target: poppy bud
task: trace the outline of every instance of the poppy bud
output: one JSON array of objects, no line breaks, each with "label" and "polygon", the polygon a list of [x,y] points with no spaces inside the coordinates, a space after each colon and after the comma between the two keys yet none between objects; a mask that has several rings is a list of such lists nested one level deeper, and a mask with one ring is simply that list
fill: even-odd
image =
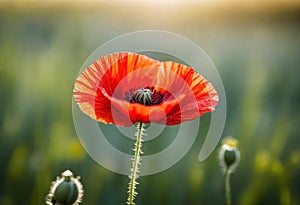
[{"label": "poppy bud", "polygon": [[56,204],[73,205],[77,205],[82,201],[83,191],[82,185],[79,180],[81,178],[79,177],[74,178],[73,174],[71,171],[67,170],[66,171],[62,173],[61,177],[57,177],[56,181],[52,182],[52,183],[49,194],[47,196],[46,200],[46,204],[52,205]]},{"label": "poppy bud", "polygon": [[240,160],[240,153],[237,147],[237,145],[238,143],[236,139],[231,137],[228,137],[223,140],[223,144],[220,151],[219,156],[220,164],[226,171],[226,169],[231,172],[233,172]]}]

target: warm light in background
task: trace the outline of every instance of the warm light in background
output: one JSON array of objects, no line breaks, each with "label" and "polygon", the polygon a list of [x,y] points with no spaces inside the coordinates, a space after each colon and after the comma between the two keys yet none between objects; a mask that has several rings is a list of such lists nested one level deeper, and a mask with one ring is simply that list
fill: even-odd
[{"label": "warm light in background", "polygon": [[[259,1],[242,0],[238,1],[150,0],[75,1],[71,0],[0,0],[0,154],[1,158],[0,163],[0,204],[10,205],[17,204],[41,204],[49,189],[49,184],[56,175],[67,169],[71,169],[82,177],[87,193],[84,204],[124,204],[125,196],[124,190],[119,187],[126,187],[127,177],[111,173],[90,159],[76,136],[72,120],[71,98],[74,80],[88,55],[99,46],[118,36],[129,32],[148,29],[169,31],[186,37],[201,47],[211,58],[219,72],[225,86],[228,109],[224,134],[238,137],[242,159],[232,179],[234,204],[300,204],[300,163],[300,140],[299,136],[300,108],[299,80],[300,26],[300,1]],[[144,205],[153,204],[191,205],[204,204],[223,204],[222,174],[218,166],[216,153],[202,164],[197,161],[198,156],[210,118],[205,116],[201,121],[201,130],[191,151],[174,167],[163,173],[143,178],[144,193],[139,196]],[[157,138],[145,143],[145,153],[155,153],[167,147],[175,138]],[[129,138],[120,136],[107,139],[123,152],[130,153],[132,144]]]}]

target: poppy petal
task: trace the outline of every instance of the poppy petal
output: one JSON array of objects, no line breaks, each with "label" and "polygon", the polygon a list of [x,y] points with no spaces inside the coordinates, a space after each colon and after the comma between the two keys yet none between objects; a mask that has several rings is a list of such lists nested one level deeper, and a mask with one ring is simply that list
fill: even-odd
[{"label": "poppy petal", "polygon": [[[73,94],[75,100],[83,112],[95,120],[108,124],[114,124],[122,126],[129,126],[136,122],[141,122],[145,123],[152,122],[169,125],[174,125],[197,118],[207,112],[212,112],[218,101],[218,94],[211,84],[204,77],[197,73],[191,68],[187,66],[173,62],[160,62],[143,55],[132,53],[115,53],[100,58],[82,72],[76,80]],[[163,100],[157,104],[149,106],[131,102],[125,97],[133,97],[133,93],[138,89],[150,86],[156,92],[163,96]]]},{"label": "poppy petal", "polygon": [[108,124],[115,123],[112,115],[111,108],[111,101],[103,95],[102,88],[106,92],[112,95],[119,82],[126,76],[130,73],[137,69],[146,67],[158,67],[160,62],[150,58],[146,56],[137,54],[124,52],[125,53],[116,53],[112,54],[102,57],[89,66],[80,74],[75,83],[73,94],[75,100],[83,112],[92,118],[98,121]]},{"label": "poppy petal", "polygon": [[[213,112],[218,102],[218,95],[212,84],[207,81],[203,76],[197,73],[191,68],[185,65],[172,62],[161,62],[166,70],[171,71],[177,73],[180,78],[183,79],[188,86],[179,85],[183,90],[180,91],[186,94],[185,98],[181,102],[178,106],[174,107],[174,108],[167,116],[167,125],[175,125],[187,121],[195,119],[204,114],[208,112]],[[177,84],[176,89],[177,89],[179,83],[175,83]]]}]

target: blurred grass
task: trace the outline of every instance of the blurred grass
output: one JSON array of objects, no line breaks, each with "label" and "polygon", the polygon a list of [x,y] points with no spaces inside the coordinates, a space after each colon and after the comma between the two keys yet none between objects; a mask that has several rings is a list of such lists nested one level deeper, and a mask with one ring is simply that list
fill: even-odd
[{"label": "blurred grass", "polygon": [[[127,177],[110,172],[97,164],[86,154],[76,136],[72,121],[71,102],[73,83],[83,63],[93,50],[108,40],[127,32],[143,29],[155,29],[166,30],[186,36],[203,48],[213,60],[223,80],[228,102],[227,120],[224,135],[234,135],[240,140],[241,162],[232,178],[234,204],[270,204],[295,205],[300,203],[300,158],[298,130],[300,121],[299,65],[300,41],[300,8],[298,3],[263,3],[261,7],[250,4],[199,4],[190,6],[139,4],[97,3],[77,4],[63,3],[63,8],[57,3],[46,2],[38,4],[22,2],[8,3],[0,3],[0,179],[0,204],[42,204],[51,181],[65,169],[70,169],[77,175],[81,175],[85,190],[84,204],[124,204],[126,197]],[[216,151],[203,164],[197,161],[198,153],[205,133],[201,132],[189,153],[175,166],[159,174],[140,178],[139,193],[136,204],[191,204],[224,204],[223,176],[218,164]],[[206,114],[201,121],[204,131],[207,127],[210,117]]]}]

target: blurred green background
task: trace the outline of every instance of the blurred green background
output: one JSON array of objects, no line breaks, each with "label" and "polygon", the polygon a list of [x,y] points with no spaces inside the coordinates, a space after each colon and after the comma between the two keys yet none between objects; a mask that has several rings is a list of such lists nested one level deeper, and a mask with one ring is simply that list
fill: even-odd
[{"label": "blurred green background", "polygon": [[[232,135],[238,137],[241,154],[241,162],[232,178],[232,191],[234,204],[250,205],[261,204],[272,204],[293,205],[300,204],[300,140],[298,132],[300,125],[300,25],[300,4],[296,2],[224,3],[210,3],[206,2],[189,4],[149,2],[145,3],[119,1],[112,3],[81,2],[77,3],[67,1],[57,2],[40,2],[14,1],[12,2],[0,2],[0,157],[0,204],[6,205],[23,204],[43,204],[44,198],[48,192],[51,181],[64,170],[71,169],[75,175],[81,175],[85,190],[84,204],[114,205],[125,204],[128,178],[107,170],[99,165],[88,156],[77,138],[73,124],[71,106],[73,83],[85,59],[99,46],[111,39],[125,33],[145,29],[154,29],[170,31],[187,37],[204,49],[214,62],[223,80],[228,102],[228,109],[224,135]],[[202,130],[192,148],[184,158],[174,166],[161,173],[140,178],[139,194],[136,200],[138,205],[163,204],[181,205],[224,204],[224,185],[223,174],[218,164],[217,149],[205,162],[200,163],[197,159],[210,118],[209,114],[202,118]]]}]

